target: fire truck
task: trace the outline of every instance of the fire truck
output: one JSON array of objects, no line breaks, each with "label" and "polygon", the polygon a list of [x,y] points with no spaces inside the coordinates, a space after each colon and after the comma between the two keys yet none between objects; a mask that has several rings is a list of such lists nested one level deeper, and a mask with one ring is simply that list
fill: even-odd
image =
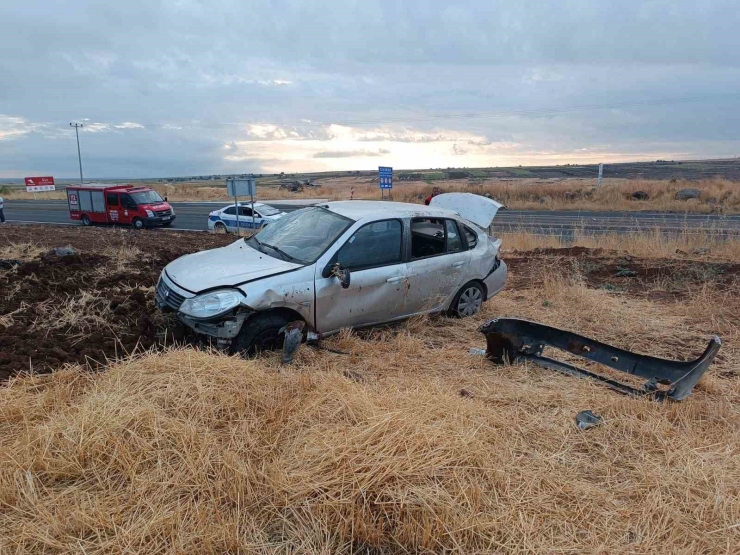
[{"label": "fire truck", "polygon": [[108,224],[131,225],[138,229],[157,226],[169,227],[175,219],[174,208],[155,191],[147,187],[139,187],[132,185],[105,185],[86,184],[79,186],[70,186],[66,189],[69,209],[71,219],[81,221],[83,225],[88,226],[94,224]]}]

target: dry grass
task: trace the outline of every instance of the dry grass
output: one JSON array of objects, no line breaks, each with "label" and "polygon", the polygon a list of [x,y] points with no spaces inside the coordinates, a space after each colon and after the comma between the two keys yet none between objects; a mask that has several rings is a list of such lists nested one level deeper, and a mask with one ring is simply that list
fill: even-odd
[{"label": "dry grass", "polygon": [[710,229],[686,228],[667,233],[659,229],[645,230],[636,229],[629,232],[595,234],[576,229],[571,233],[558,233],[554,231],[548,234],[534,233],[528,230],[514,230],[494,234],[503,240],[503,248],[508,251],[514,250],[525,251],[541,248],[560,248],[576,246],[626,252],[639,257],[654,258],[689,257],[693,259],[701,259],[724,260],[734,262],[740,261],[740,240],[736,234],[728,236]]},{"label": "dry grass", "polygon": [[[699,181],[627,179],[605,179],[601,188],[596,191],[593,179],[476,179],[426,182],[397,182],[392,192],[393,201],[420,202],[432,192],[433,187],[439,187],[444,193],[461,191],[484,195],[489,194],[512,209],[664,211],[702,213],[740,213],[740,190],[736,183],[718,178]],[[375,177],[353,177],[325,178],[316,180],[317,187],[305,188],[302,192],[294,193],[279,188],[276,182],[258,186],[257,199],[272,200],[306,198],[326,198],[332,200],[348,200],[354,187],[354,198],[379,199],[381,194]],[[168,185],[157,183],[146,183],[172,201],[228,201],[224,181],[206,185],[201,182]],[[675,200],[675,193],[684,188],[699,188],[702,194],[700,199],[685,201]],[[34,198],[32,194],[21,190],[12,190],[5,195],[6,200]],[[639,190],[647,192],[651,198],[647,201],[630,200],[630,195]],[[44,193],[43,199],[66,199],[64,192]]]},{"label": "dry grass", "polygon": [[30,242],[21,242],[17,243],[11,243],[0,248],[0,259],[7,260],[13,260],[28,261],[33,259],[47,250],[42,246],[36,243]]},{"label": "dry grass", "polygon": [[[0,550],[5,553],[342,553],[425,552],[734,553],[740,549],[740,380],[728,376],[740,372],[739,290],[718,290],[709,285],[680,303],[660,303],[586,287],[575,269],[551,271],[558,260],[544,257],[530,289],[508,289],[486,306],[484,315],[469,320],[417,319],[397,328],[356,334],[344,333],[327,343],[348,355],[302,348],[293,367],[279,367],[277,354],[250,361],[185,349],[146,356],[117,364],[101,375],[70,368],[45,376],[20,378],[0,391]],[[691,398],[679,405],[622,397],[602,387],[524,365],[497,367],[467,351],[484,343],[474,328],[487,318],[502,315],[525,317],[576,330],[619,345],[656,355],[686,357],[696,354],[710,333],[719,333],[727,343]],[[586,433],[576,430],[572,417],[583,408],[603,413],[607,423]],[[364,376],[362,382],[344,378],[346,369]],[[475,394],[472,399],[460,397],[461,387]]]}]

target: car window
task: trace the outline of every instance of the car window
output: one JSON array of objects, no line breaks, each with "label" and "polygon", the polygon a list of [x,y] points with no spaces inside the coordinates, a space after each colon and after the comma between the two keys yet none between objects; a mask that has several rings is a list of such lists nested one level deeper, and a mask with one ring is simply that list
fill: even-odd
[{"label": "car window", "polygon": [[131,193],[131,196],[136,204],[154,204],[161,203],[164,201],[159,194],[154,190],[141,192]]},{"label": "car window", "polygon": [[385,220],[367,224],[353,234],[337,253],[337,260],[342,266],[355,271],[361,269],[397,264],[402,263],[402,225],[400,220]]},{"label": "car window", "polygon": [[414,218],[411,222],[411,252],[412,258],[423,258],[446,253],[445,236],[445,220],[440,218]]},{"label": "car window", "polygon": [[251,217],[252,215],[252,211],[250,207],[241,207],[240,215],[242,216],[246,216]]},{"label": "car window", "polygon": [[266,216],[270,216],[275,215],[280,213],[280,210],[277,209],[270,206],[265,205],[261,205],[259,210],[262,215]]},{"label": "car window", "polygon": [[468,248],[470,250],[474,249],[477,246],[478,236],[473,230],[468,227],[463,225],[462,227],[464,231],[467,242]]},{"label": "car window", "polygon": [[450,253],[462,251],[462,242],[455,220],[445,220],[446,234],[447,232],[446,241],[446,252]]},{"label": "car window", "polygon": [[302,264],[312,264],[355,222],[351,220],[322,207],[311,207],[292,212],[276,220],[250,239],[246,239],[247,244],[260,251],[270,256],[285,259]]},{"label": "car window", "polygon": [[229,215],[235,215],[236,213],[235,207],[232,206],[222,211],[222,214]]},{"label": "car window", "polygon": [[121,206],[124,208],[128,209],[132,209],[136,210],[137,206],[133,199],[132,199],[130,195],[126,194],[121,194],[120,197]]},{"label": "car window", "polygon": [[108,206],[113,207],[117,207],[118,205],[118,194],[114,193],[107,193],[107,202]]}]

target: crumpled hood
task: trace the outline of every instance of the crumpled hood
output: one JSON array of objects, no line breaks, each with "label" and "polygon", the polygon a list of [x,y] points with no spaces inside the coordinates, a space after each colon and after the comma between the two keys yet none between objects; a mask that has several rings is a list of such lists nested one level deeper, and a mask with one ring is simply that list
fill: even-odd
[{"label": "crumpled hood", "polygon": [[461,216],[469,221],[474,223],[484,229],[488,228],[491,224],[499,209],[503,208],[503,204],[483,196],[470,193],[445,193],[433,197],[430,203],[430,206],[452,210],[456,212]]},{"label": "crumpled hood", "polygon": [[299,264],[283,261],[260,252],[245,244],[244,239],[239,239],[234,243],[225,247],[204,251],[184,256],[168,264],[165,268],[168,277],[181,287],[195,293],[208,289],[219,287],[230,287],[244,282],[262,278],[282,272],[300,267]]}]

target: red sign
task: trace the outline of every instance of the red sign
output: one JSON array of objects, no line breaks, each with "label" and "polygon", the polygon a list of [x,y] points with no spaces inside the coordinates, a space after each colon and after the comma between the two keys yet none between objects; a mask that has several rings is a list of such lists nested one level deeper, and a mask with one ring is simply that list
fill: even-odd
[{"label": "red sign", "polygon": [[25,182],[26,186],[36,186],[51,185],[55,185],[53,176],[48,176],[44,177],[26,177]]},{"label": "red sign", "polygon": [[45,176],[43,177],[25,177],[25,183],[27,192],[34,192],[55,191],[55,184],[53,176]]}]

